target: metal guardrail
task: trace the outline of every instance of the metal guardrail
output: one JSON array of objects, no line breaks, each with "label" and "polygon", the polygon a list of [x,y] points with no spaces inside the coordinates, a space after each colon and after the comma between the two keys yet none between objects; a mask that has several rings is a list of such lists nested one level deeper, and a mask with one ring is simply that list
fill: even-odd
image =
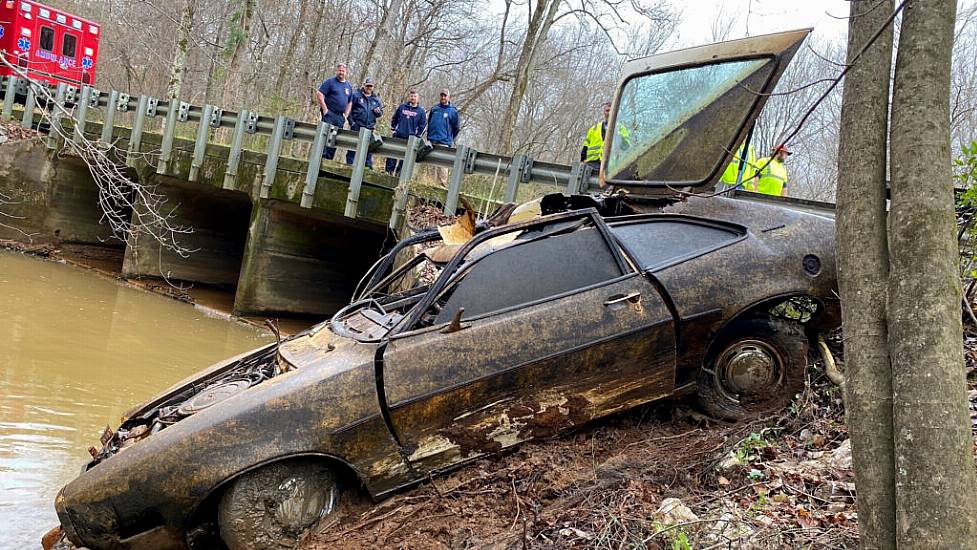
[{"label": "metal guardrail", "polygon": [[[139,152],[147,120],[164,116],[163,135],[157,172],[165,174],[172,159],[177,124],[197,123],[197,129],[189,180],[196,181],[203,161],[211,130],[225,128],[233,130],[223,185],[225,189],[235,189],[245,134],[270,136],[266,148],[266,160],[259,187],[260,198],[267,198],[275,180],[283,142],[294,140],[311,143],[301,204],[305,208],[312,208],[324,147],[339,147],[356,150],[344,215],[355,219],[361,191],[367,153],[405,160],[401,169],[389,226],[394,229],[400,224],[406,207],[408,186],[418,163],[451,169],[444,205],[445,213],[454,214],[458,206],[464,176],[468,174],[494,175],[505,174],[506,183],[503,202],[514,202],[521,184],[537,183],[562,187],[567,194],[579,193],[597,184],[597,174],[587,165],[571,166],[540,161],[525,155],[509,157],[479,152],[470,146],[460,145],[456,148],[437,146],[418,159],[423,144],[419,138],[402,139],[387,137],[380,144],[374,143],[371,130],[363,129],[358,133],[321,122],[317,124],[298,121],[281,115],[268,116],[246,110],[230,111],[214,105],[195,106],[179,100],[169,101],[146,95],[135,96],[114,90],[102,91],[90,86],[78,88],[61,83],[56,86],[9,75],[3,90],[2,118],[12,119],[15,97],[24,96],[23,126],[31,127],[38,96],[52,97],[59,106],[73,105],[74,140],[83,140],[89,109],[103,109],[102,143],[110,146],[116,112],[132,112],[133,120],[128,147],[130,153]],[[833,213],[833,205],[779,197],[765,197],[763,201],[800,209]],[[48,105],[53,124],[60,125],[60,109]],[[56,132],[47,146],[56,147]],[[134,155],[127,162],[133,164]]]}]

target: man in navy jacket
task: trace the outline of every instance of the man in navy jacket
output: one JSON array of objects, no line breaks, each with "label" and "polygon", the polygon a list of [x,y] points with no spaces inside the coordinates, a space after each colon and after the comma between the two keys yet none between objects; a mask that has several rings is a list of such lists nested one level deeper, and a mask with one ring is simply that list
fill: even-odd
[{"label": "man in navy jacket", "polygon": [[[428,140],[433,144],[451,147],[460,130],[460,118],[457,110],[450,102],[450,93],[448,89],[441,89],[439,103],[430,110],[427,133]],[[434,171],[436,178],[441,185],[446,185],[448,181],[448,168],[436,167]]]},{"label": "man in navy jacket", "polygon": [[439,103],[431,108],[428,124],[427,135],[428,139],[431,143],[451,147],[460,130],[460,118],[457,110],[450,102],[450,93],[448,89],[442,89],[440,93]]},{"label": "man in navy jacket", "polygon": [[[344,128],[351,110],[353,90],[351,84],[346,80],[347,66],[343,63],[336,65],[336,76],[326,80],[322,83],[316,93],[316,97],[322,114],[322,121],[330,124],[339,128]],[[330,160],[334,158],[336,147],[326,147],[323,151],[323,158]]]},{"label": "man in navy jacket", "polygon": [[[350,129],[355,132],[359,132],[360,128],[375,129],[376,121],[383,113],[382,103],[378,95],[374,94],[374,84],[371,78],[367,78],[360,90],[354,93],[352,99],[352,106],[349,119]],[[347,150],[346,159],[347,165],[352,165],[355,158],[356,150]],[[372,154],[367,154],[365,166],[373,168]]]},{"label": "man in navy jacket", "polygon": [[[405,139],[412,135],[420,137],[424,132],[426,125],[426,114],[424,109],[420,106],[418,93],[412,89],[408,95],[408,101],[400,105],[393,114],[391,121],[391,128],[394,137]],[[394,158],[386,158],[385,168],[388,173],[398,174],[403,163]]]}]

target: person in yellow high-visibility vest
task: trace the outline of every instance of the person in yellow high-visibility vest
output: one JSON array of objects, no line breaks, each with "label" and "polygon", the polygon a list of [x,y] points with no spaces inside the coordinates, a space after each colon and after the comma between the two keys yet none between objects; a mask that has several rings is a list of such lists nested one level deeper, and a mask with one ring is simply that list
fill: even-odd
[{"label": "person in yellow high-visibility vest", "polygon": [[[588,129],[580,154],[580,161],[589,165],[598,170],[601,162],[606,134],[608,119],[611,109],[611,103],[607,102],[602,105],[603,116],[603,120]],[[626,149],[630,144],[630,135],[627,129],[623,125],[617,124],[617,132],[622,139],[622,144]]]},{"label": "person in yellow high-visibility vest", "polygon": [[[747,149],[746,159],[743,159],[743,154],[744,146],[740,145],[733,158],[722,174],[720,181],[721,187],[718,191],[722,191],[736,187],[740,183],[743,189],[751,191],[756,191],[757,180],[756,182],[757,169],[755,149],[752,145]],[[741,159],[745,161],[741,175],[740,171]]]},{"label": "person in yellow high-visibility vest", "polygon": [[762,194],[777,196],[785,196],[789,178],[787,168],[785,164],[786,159],[791,153],[785,145],[778,145],[773,150],[772,156],[763,158],[757,161],[757,164],[760,169],[757,185],[757,191]]}]

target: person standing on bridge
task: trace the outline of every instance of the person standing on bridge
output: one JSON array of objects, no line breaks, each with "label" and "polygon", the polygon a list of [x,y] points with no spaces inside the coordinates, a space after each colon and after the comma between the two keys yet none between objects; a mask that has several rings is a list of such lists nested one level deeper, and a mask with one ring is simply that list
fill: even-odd
[{"label": "person standing on bridge", "polygon": [[[377,118],[383,115],[383,106],[379,96],[374,93],[374,84],[372,79],[366,78],[360,90],[354,93],[352,99],[352,106],[349,118],[350,129],[357,133],[362,127],[371,130],[375,129]],[[352,165],[355,158],[356,151],[351,149],[346,152],[346,165]],[[365,164],[368,168],[373,168],[372,153],[367,153]]]},{"label": "person standing on bridge", "polygon": [[[580,161],[592,167],[596,173],[600,168],[607,131],[608,120],[612,106],[611,102],[605,102],[602,106],[603,120],[588,129],[580,154]],[[630,146],[630,134],[626,127],[618,123],[617,132],[621,138],[620,145],[625,149]]]},{"label": "person standing on bridge", "polygon": [[763,158],[757,161],[757,165],[760,169],[758,173],[757,192],[764,194],[776,196],[786,196],[785,191],[788,184],[788,171],[785,163],[786,157],[792,154],[785,145],[778,145],[773,150],[772,156]]},{"label": "person standing on bridge", "polygon": [[[351,110],[353,90],[351,84],[346,80],[347,68],[344,63],[339,63],[336,67],[336,76],[325,80],[320,86],[316,93],[317,100],[322,114],[322,121],[339,128],[344,128]],[[323,158],[331,160],[335,157],[336,147],[326,147],[323,151]]]},{"label": "person standing on bridge", "polygon": [[[427,132],[427,138],[432,144],[452,147],[457,136],[460,131],[460,119],[458,111],[450,101],[450,91],[446,89],[441,89],[439,99],[439,103],[430,110]],[[448,169],[441,167],[436,167],[435,171],[438,182],[442,185],[447,185]]]},{"label": "person standing on bridge", "polygon": [[[394,137],[404,139],[412,135],[420,137],[424,132],[427,123],[425,110],[419,104],[419,96],[416,90],[412,89],[408,92],[408,101],[402,104],[394,111],[391,121],[391,129]],[[388,157],[385,164],[385,168],[388,173],[395,175],[399,174],[403,161]]]}]

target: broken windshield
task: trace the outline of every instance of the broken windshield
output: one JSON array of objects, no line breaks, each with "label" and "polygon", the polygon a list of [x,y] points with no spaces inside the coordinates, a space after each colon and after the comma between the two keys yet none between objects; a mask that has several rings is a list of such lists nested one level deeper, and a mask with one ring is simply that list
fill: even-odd
[{"label": "broken windshield", "polygon": [[731,149],[754,104],[758,99],[757,91],[762,89],[774,70],[775,61],[768,57],[719,63],[640,76],[627,80],[619,100],[616,123],[628,132],[615,132],[606,172],[610,179],[635,181],[672,182],[701,182],[714,174],[725,152]]}]

